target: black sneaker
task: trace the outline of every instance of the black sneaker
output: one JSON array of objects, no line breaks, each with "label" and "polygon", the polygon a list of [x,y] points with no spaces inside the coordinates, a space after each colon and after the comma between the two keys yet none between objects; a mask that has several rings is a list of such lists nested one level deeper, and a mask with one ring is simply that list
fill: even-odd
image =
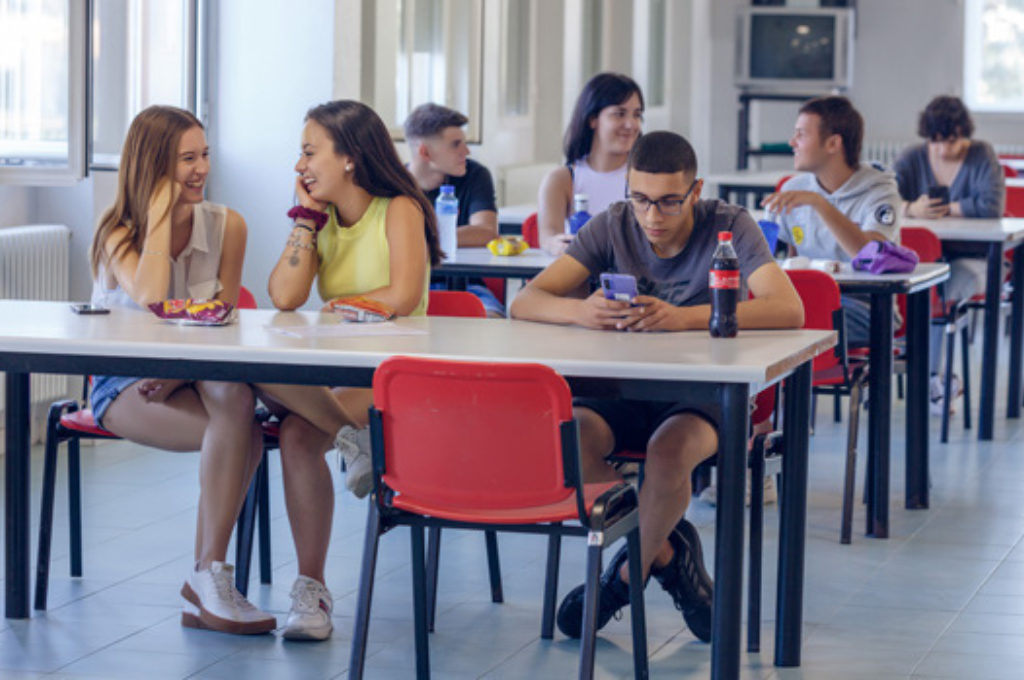
[{"label": "black sneaker", "polygon": [[698,532],[692,524],[683,517],[669,536],[669,540],[674,549],[674,553],[671,562],[662,568],[652,567],[652,575],[672,597],[676,607],[682,612],[683,617],[691,631],[696,637],[704,642],[710,642],[712,629],[713,582],[705,570],[702,549]]},{"label": "black sneaker", "polygon": [[[601,629],[626,606],[630,604],[629,585],[621,579],[619,573],[628,556],[627,546],[623,545],[606,568],[600,579],[597,630]],[[557,626],[562,633],[571,638],[580,638],[582,634],[585,584],[575,588],[566,595],[559,607],[556,618]]]}]

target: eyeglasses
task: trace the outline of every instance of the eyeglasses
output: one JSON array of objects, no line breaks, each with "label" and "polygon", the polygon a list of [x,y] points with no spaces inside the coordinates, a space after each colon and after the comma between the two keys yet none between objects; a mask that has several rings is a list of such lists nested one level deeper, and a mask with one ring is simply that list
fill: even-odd
[{"label": "eyeglasses", "polygon": [[693,191],[699,179],[694,181],[681,199],[664,199],[653,200],[641,194],[632,194],[627,192],[627,196],[636,212],[646,214],[649,210],[651,206],[656,206],[659,212],[665,216],[674,216],[682,213],[683,206]]}]

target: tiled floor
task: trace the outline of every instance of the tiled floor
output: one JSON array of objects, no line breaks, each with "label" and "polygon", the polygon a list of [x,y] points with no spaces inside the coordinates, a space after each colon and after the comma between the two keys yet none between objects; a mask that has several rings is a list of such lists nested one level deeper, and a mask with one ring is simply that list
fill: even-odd
[{"label": "tiled floor", "polygon": [[[902,509],[903,408],[895,405],[893,478],[892,539],[881,541],[862,537],[863,515],[859,507],[853,546],[838,543],[839,495],[845,427],[828,422],[830,410],[823,401],[816,435],[812,439],[803,666],[797,670],[772,667],[774,592],[767,585],[762,653],[743,654],[744,678],[882,679],[913,678],[1024,678],[1024,425],[998,418],[995,442],[981,444],[955,420],[950,444],[932,444],[932,509],[910,512]],[[156,452],[120,442],[85,450],[85,577],[68,578],[66,509],[60,499],[49,611],[26,621],[0,620],[0,679],[51,678],[329,678],[346,677],[365,513],[365,504],[340,494],[327,580],[336,597],[335,634],[328,643],[286,643],[273,636],[242,638],[180,628],[178,589],[191,562],[198,456]],[[490,604],[482,537],[447,531],[442,560],[439,614],[431,649],[434,678],[566,678],[575,675],[578,644],[559,635],[552,642],[538,639],[544,546],[541,538],[501,536],[506,603]],[[414,677],[407,533],[397,532],[383,539],[370,639],[369,678]],[[708,678],[710,648],[692,638],[667,596],[654,583],[647,593],[649,642],[653,678]],[[280,471],[275,454],[272,466],[274,585],[251,587],[253,602],[284,616],[296,565],[280,492]],[[628,616],[603,630],[598,650],[599,678],[631,677]],[[561,593],[578,583],[582,572],[582,545],[569,541],[562,554]],[[713,554],[713,508],[696,503],[689,515],[701,528],[707,554]],[[774,579],[777,511],[773,505],[767,511],[766,584]],[[41,462],[37,451],[33,472],[37,492]]]}]

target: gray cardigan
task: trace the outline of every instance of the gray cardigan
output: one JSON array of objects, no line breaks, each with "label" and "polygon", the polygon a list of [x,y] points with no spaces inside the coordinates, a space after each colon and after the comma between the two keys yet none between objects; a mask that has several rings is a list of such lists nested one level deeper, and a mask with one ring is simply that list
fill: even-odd
[{"label": "gray cardigan", "polygon": [[[960,203],[964,218],[995,218],[1003,216],[1005,204],[1005,183],[1004,174],[994,150],[987,142],[973,140],[966,157],[950,188],[950,201]],[[927,144],[919,144],[903,150],[894,167],[901,196],[905,201],[913,201],[928,193],[929,186],[937,184],[928,159]]]}]

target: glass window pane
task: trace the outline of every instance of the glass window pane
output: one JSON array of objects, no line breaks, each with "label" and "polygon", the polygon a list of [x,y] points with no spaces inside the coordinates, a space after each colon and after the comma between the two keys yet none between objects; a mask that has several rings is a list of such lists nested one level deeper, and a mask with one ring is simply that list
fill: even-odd
[{"label": "glass window pane", "polygon": [[504,36],[505,47],[503,76],[504,82],[504,113],[511,116],[528,114],[529,110],[528,98],[530,75],[529,71],[530,3],[506,0],[506,16]]},{"label": "glass window pane", "polygon": [[965,63],[965,90],[969,106],[983,110],[998,110],[1017,111],[1024,110],[1024,0],[972,0],[966,4],[967,52]]},{"label": "glass window pane", "polygon": [[648,33],[648,69],[645,93],[647,106],[652,107],[665,105],[665,62],[667,21],[665,0],[650,0],[649,28]]},{"label": "glass window pane", "polygon": [[92,30],[93,86],[92,106],[93,166],[116,167],[123,141],[130,123],[138,112],[151,105],[160,104],[190,109],[195,76],[192,71],[191,0],[95,0]]},{"label": "glass window pane", "polygon": [[30,166],[46,163],[66,164],[69,150],[69,58],[70,16],[68,0],[41,0],[34,2],[19,0],[0,0],[0,165],[15,166]]}]

